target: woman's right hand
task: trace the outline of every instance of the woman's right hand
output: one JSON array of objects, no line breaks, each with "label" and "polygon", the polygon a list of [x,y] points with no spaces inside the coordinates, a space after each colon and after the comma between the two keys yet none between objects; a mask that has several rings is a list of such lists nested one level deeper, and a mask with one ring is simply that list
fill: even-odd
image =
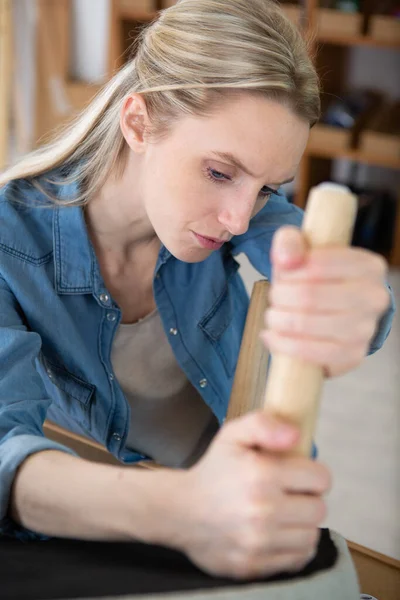
[{"label": "woman's right hand", "polygon": [[329,470],[319,463],[307,458],[285,456],[284,452],[288,451],[296,444],[299,434],[296,428],[283,424],[263,411],[254,411],[223,426],[200,461],[187,471],[185,487],[187,514],[182,518],[179,547],[198,567],[212,575],[244,579],[264,577],[283,571],[299,571],[314,557],[319,539],[319,526],[326,516],[326,508],[322,495],[330,489],[331,481]]}]

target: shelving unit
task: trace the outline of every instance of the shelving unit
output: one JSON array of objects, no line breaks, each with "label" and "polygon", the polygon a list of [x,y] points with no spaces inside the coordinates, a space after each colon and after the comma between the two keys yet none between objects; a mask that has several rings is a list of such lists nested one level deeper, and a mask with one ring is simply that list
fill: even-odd
[{"label": "shelving unit", "polygon": [[[368,7],[376,4],[364,0],[365,13],[351,14],[332,9],[320,8],[318,0],[302,0],[301,3],[282,1],[282,7],[288,16],[312,42],[318,70],[323,73],[324,98],[333,94],[341,96],[348,48],[355,46],[392,49],[400,54],[400,20],[367,12]],[[71,8],[71,0],[59,0],[55,3],[48,0],[38,0],[41,10],[39,21],[39,71],[37,128],[38,136],[52,129],[86,104],[99,88],[79,82],[69,80],[67,71],[69,12]],[[395,151],[391,154],[375,150],[373,145],[363,142],[362,134],[355,136],[347,132],[321,124],[314,127],[300,168],[299,185],[294,202],[304,208],[310,188],[322,180],[331,178],[332,161],[339,159],[345,159],[362,164],[387,168],[400,171],[400,151]],[[109,54],[109,75],[118,69],[130,55],[126,52],[133,41],[132,37],[142,26],[155,18],[159,10],[175,4],[175,0],[112,0],[111,27]],[[393,250],[389,258],[391,265],[400,266],[400,218],[398,215],[394,239]],[[388,135],[389,148],[398,149],[399,137]],[[64,105],[55,110],[54,96],[65,100]],[[50,88],[49,81],[58,83],[58,89]],[[56,45],[56,51],[51,51],[51,44]],[[400,206],[400,190],[398,200]],[[49,18],[52,24],[49,28]]]},{"label": "shelving unit", "polygon": [[[367,12],[368,2],[364,13],[347,13],[327,8],[320,8],[318,0],[304,0],[301,4],[294,2],[282,2],[282,7],[290,19],[312,40],[317,57],[317,67],[321,70],[329,66],[332,72],[331,81],[324,80],[326,94],[341,92],[341,80],[343,76],[347,48],[354,46],[361,46],[375,48],[390,48],[400,52],[400,20]],[[321,124],[314,128],[300,169],[299,186],[295,202],[304,209],[310,188],[321,180],[330,178],[332,160],[345,159],[362,164],[400,170],[400,152],[390,155],[361,147],[358,136],[355,144],[353,137],[347,131],[348,141],[342,139],[347,134],[342,130],[327,127]],[[176,0],[140,0],[140,5],[130,0],[113,0],[121,22],[125,22],[139,24],[152,20],[158,10],[174,4]],[[400,217],[397,217],[393,251],[388,258],[392,265],[400,266]],[[393,140],[392,146],[397,147]]]},{"label": "shelving unit", "polygon": [[[327,95],[334,94],[339,95],[343,91],[342,86],[347,49],[353,46],[361,46],[375,48],[389,48],[400,52],[400,20],[367,12],[372,4],[365,3],[365,13],[349,14],[330,9],[320,8],[318,0],[304,0],[306,14],[304,32],[313,42],[315,52],[317,56],[317,69],[325,74],[329,67],[330,77],[323,79],[324,90]],[[348,133],[347,145],[341,137],[346,135],[345,131],[318,123],[311,133],[310,140],[301,165],[298,191],[295,202],[304,209],[310,188],[330,176],[332,161],[339,159],[345,159],[358,163],[400,171],[400,150],[389,155],[363,143],[363,128],[355,138]],[[397,195],[397,215],[394,227],[394,241],[392,251],[387,258],[392,266],[400,266],[400,189]],[[398,134],[386,137],[391,148],[398,149]],[[383,35],[389,30],[389,35]]]}]

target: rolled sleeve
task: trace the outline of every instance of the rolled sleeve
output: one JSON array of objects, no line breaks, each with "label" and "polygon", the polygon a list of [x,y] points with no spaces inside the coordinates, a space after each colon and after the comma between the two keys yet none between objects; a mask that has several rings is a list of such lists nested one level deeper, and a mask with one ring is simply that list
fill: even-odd
[{"label": "rolled sleeve", "polygon": [[370,345],[369,354],[372,354],[381,348],[386,340],[390,332],[394,316],[396,309],[396,304],[392,288],[388,285],[388,290],[390,294],[391,304],[389,308],[386,312],[381,319],[379,323],[374,337]]},{"label": "rolled sleeve", "polygon": [[43,423],[46,417],[47,410],[51,403],[41,378],[35,366],[35,362],[41,351],[42,341],[40,335],[27,329],[22,311],[11,291],[4,280],[0,278],[0,535],[12,535],[21,539],[44,538],[12,522],[8,514],[11,490],[16,473],[20,465],[29,456],[42,450],[57,450],[76,455],[72,450],[46,438],[43,433]]}]

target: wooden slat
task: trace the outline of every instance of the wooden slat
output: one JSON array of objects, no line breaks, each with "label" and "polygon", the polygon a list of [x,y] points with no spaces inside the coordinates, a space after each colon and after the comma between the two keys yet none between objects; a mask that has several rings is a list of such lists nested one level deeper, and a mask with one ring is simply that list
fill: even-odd
[{"label": "wooden slat", "polygon": [[400,561],[350,541],[348,541],[348,546],[356,569],[360,584],[361,592],[374,596],[380,600],[398,600],[400,587]]},{"label": "wooden slat", "polygon": [[153,19],[157,16],[156,3],[154,0],[140,0],[133,2],[130,0],[117,0],[118,12],[121,19],[136,21],[145,21]]},{"label": "wooden slat", "polygon": [[6,165],[8,159],[9,145],[10,140],[9,135],[10,118],[12,85],[12,23],[11,0],[0,0],[0,169]]},{"label": "wooden slat", "polygon": [[[59,3],[48,0],[38,0],[37,5],[38,16],[37,21],[37,58],[36,111],[36,125],[35,139],[41,138],[66,120],[72,109],[70,103],[66,86],[67,50],[66,46],[68,37],[69,19],[66,14],[70,7],[67,0],[63,0]],[[53,27],[58,31],[66,28],[66,33],[59,36],[54,34]]]},{"label": "wooden slat", "polygon": [[123,52],[124,51],[123,44],[123,35],[120,10],[119,0],[112,0],[111,5],[111,13],[110,18],[108,59],[108,66],[109,78],[122,66],[124,61]]},{"label": "wooden slat", "polygon": [[[38,0],[37,7],[38,12],[37,29],[37,69],[35,141],[45,142],[52,137],[52,131],[57,127],[67,122],[89,103],[102,86],[69,79],[71,8],[71,0]],[[116,31],[118,30],[119,16],[116,12],[114,0],[110,29],[109,77],[118,65],[118,58],[122,53],[116,38]]]},{"label": "wooden slat", "polygon": [[[47,420],[43,426],[43,430],[46,437],[73,450],[82,458],[90,461],[119,466],[125,466],[116,458],[102,445],[90,439],[74,433],[63,428],[52,422]],[[158,468],[158,466],[148,461],[144,461],[131,466],[150,468]]]},{"label": "wooden slat", "polygon": [[245,327],[233,385],[227,413],[227,420],[239,417],[252,410],[261,409],[263,405],[269,355],[258,335],[264,326],[264,314],[268,305],[268,297],[269,283],[265,280],[254,283],[253,291]]}]

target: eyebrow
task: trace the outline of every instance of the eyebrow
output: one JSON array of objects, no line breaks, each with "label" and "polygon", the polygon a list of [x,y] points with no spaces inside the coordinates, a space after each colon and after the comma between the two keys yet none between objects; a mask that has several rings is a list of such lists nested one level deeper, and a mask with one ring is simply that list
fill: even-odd
[{"label": "eyebrow", "polygon": [[[225,161],[230,163],[250,176],[256,178],[257,176],[253,173],[236,157],[232,153],[219,152],[215,151],[211,153],[217,157]],[[270,184],[278,187],[287,183],[294,181],[295,177],[291,177],[291,178],[279,183],[272,183]]]}]

